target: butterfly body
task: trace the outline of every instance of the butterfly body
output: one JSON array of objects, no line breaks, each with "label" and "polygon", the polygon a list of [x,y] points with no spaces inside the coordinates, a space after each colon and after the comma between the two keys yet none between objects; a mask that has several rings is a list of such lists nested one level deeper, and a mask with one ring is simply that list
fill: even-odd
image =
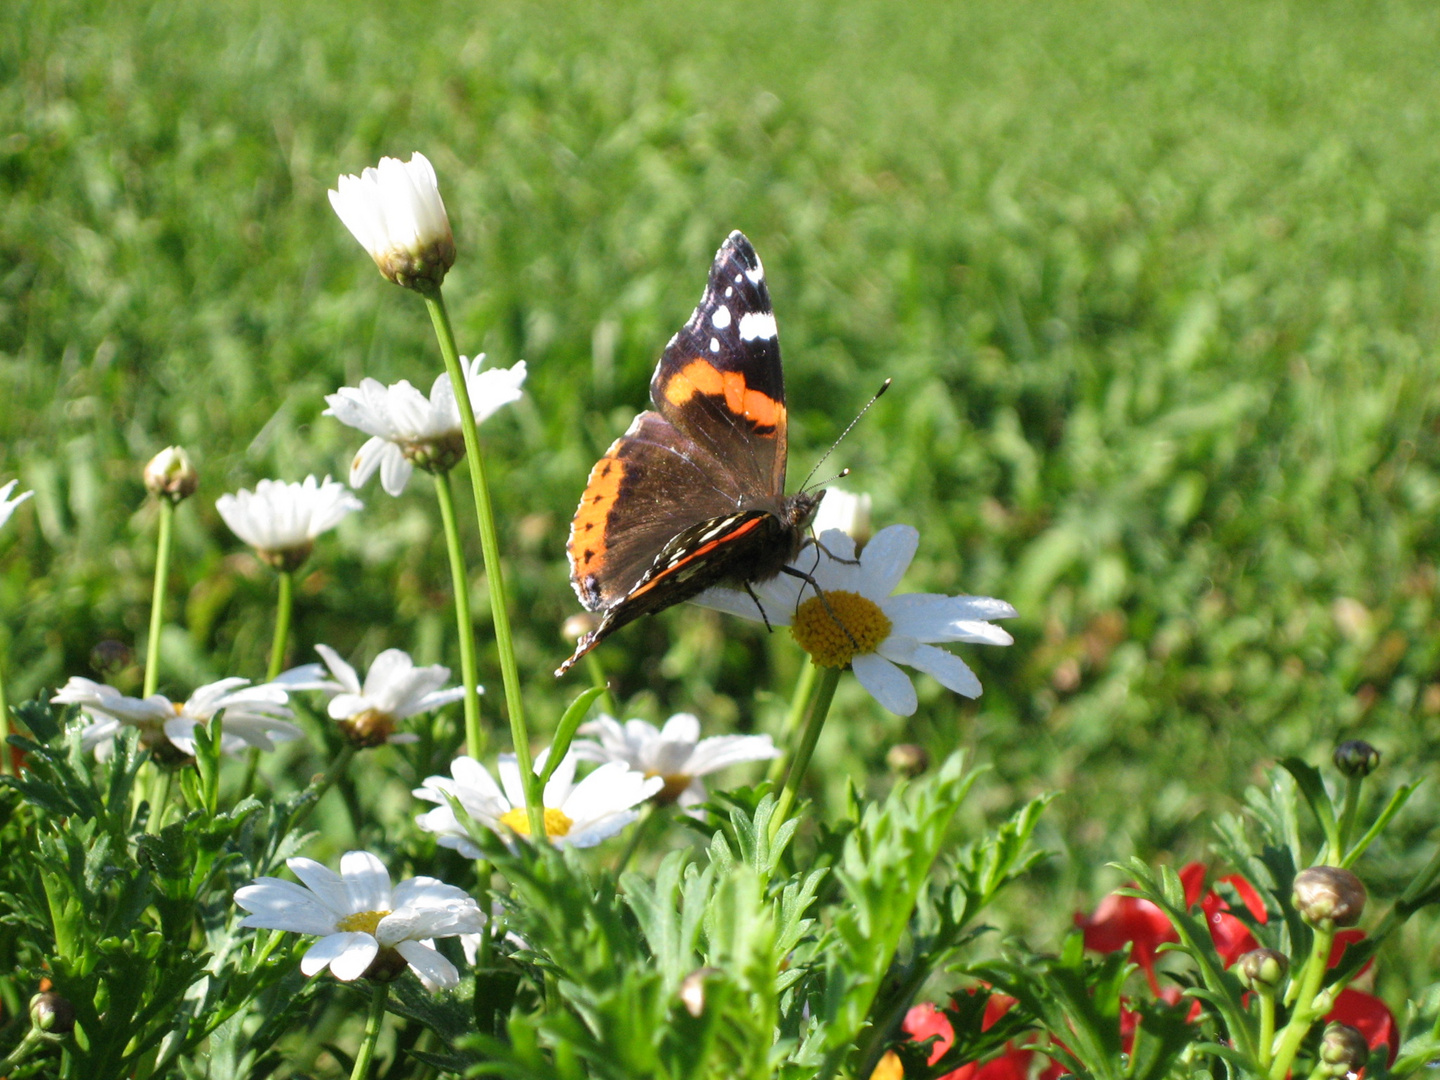
[{"label": "butterfly body", "polygon": [[821,493],[784,494],[787,434],[783,373],[774,318],[761,264],[748,240],[737,230],[718,250],[701,303],[664,350],[651,382],[652,411],[642,412],[593,468],[572,524],[568,544],[572,584],[583,606],[602,617],[556,674],[562,673],[611,632],[637,618],[687,600],[715,585],[739,587],[775,577],[800,551]]}]

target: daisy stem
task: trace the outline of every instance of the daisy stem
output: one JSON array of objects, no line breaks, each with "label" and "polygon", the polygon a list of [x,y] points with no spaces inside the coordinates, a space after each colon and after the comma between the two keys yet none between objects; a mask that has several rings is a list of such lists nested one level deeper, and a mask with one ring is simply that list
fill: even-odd
[{"label": "daisy stem", "polygon": [[820,671],[807,713],[799,744],[795,749],[784,783],[776,810],[771,820],[769,831],[772,840],[789,816],[795,802],[799,788],[829,711],[842,669],[828,666]]},{"label": "daisy stem", "polygon": [[293,572],[281,569],[278,573],[278,590],[276,619],[266,682],[272,681],[280,675],[282,669],[289,637],[293,610]]},{"label": "daisy stem", "polygon": [[1334,930],[1315,928],[1313,936],[1312,951],[1298,982],[1298,992],[1294,997],[1294,1008],[1282,1033],[1268,1072],[1271,1080],[1284,1080],[1303,1039],[1319,1014],[1315,999],[1321,988],[1335,936]]},{"label": "daisy stem", "polygon": [[481,729],[478,690],[478,675],[473,620],[470,606],[468,577],[455,512],[453,492],[449,472],[435,473],[435,481],[451,570],[463,681],[465,688],[464,706],[466,741],[466,754],[478,759],[484,751],[484,737]]},{"label": "daisy stem", "polygon": [[538,778],[534,771],[509,618],[508,604],[495,519],[473,409],[453,333],[440,289],[436,286],[422,293],[433,323],[459,411],[480,533],[483,558],[491,599],[491,610],[514,749],[525,793],[531,837],[545,838],[543,797]]},{"label": "daisy stem", "polygon": [[314,798],[298,810],[288,826],[292,830],[305,820],[337,780],[345,771],[356,752],[356,746],[346,742],[335,756],[326,772],[313,782]]},{"label": "daisy stem", "polygon": [[157,555],[152,597],[152,604],[142,697],[148,697],[155,693],[158,684],[161,634],[163,623],[164,600],[171,553],[175,504],[167,498],[159,498],[158,503],[160,512],[157,545]]},{"label": "daisy stem", "polygon": [[358,1051],[351,1074],[351,1080],[365,1080],[369,1073],[384,1016],[389,989],[389,983],[375,983],[370,1008],[367,1018],[363,1039]]},{"label": "daisy stem", "polygon": [[783,753],[772,760],[767,773],[767,779],[772,785],[781,782],[788,759],[783,752],[791,748],[814,693],[819,669],[815,664],[807,661],[803,666],[797,681],[790,708],[778,741]]},{"label": "daisy stem", "polygon": [[168,803],[172,777],[172,769],[154,767],[149,793],[150,810],[146,828],[146,833],[158,834],[163,827],[166,807]]}]

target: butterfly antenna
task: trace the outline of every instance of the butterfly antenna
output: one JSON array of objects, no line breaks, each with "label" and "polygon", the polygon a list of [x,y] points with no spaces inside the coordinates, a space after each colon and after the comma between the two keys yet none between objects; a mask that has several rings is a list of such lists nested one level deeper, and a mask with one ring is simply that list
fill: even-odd
[{"label": "butterfly antenna", "polygon": [[[867,403],[841,433],[830,447],[815,463],[800,490],[806,490],[810,488],[810,482],[818,469],[856,425],[892,384],[893,380],[888,377]],[[847,469],[842,471],[836,479],[848,475],[851,470]]]}]

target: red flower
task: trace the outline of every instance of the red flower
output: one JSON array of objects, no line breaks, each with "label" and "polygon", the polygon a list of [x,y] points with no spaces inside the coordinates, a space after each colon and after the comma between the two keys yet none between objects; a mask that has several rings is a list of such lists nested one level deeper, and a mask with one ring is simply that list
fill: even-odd
[{"label": "red flower", "polygon": [[1378,1047],[1382,1042],[1387,1044],[1389,1063],[1394,1064],[1399,1042],[1396,1023],[1392,1013],[1381,999],[1361,991],[1347,988],[1341,991],[1332,1010],[1324,1019],[1328,1021],[1338,1021],[1354,1027],[1363,1034],[1372,1050]]},{"label": "red flower", "polygon": [[[1034,1051],[1009,1044],[1001,1056],[983,1064],[967,1064],[943,1076],[939,1080],[1026,1080]],[[913,1006],[908,1012],[902,1025],[904,1031],[916,1041],[922,1041],[937,1035],[927,1060],[933,1065],[953,1044],[953,1030],[943,1011],[928,1003]],[[1014,1005],[1014,999],[1002,994],[991,994],[987,999],[981,1030],[987,1030]],[[901,1074],[893,1070],[899,1065],[898,1057],[888,1052],[872,1075],[871,1080],[884,1080]]]},{"label": "red flower", "polygon": [[[1159,984],[1154,972],[1155,959],[1160,945],[1177,940],[1177,935],[1162,910],[1148,900],[1111,894],[1102,900],[1092,916],[1075,915],[1075,924],[1083,930],[1086,949],[1109,954],[1130,945],[1130,959],[1144,970],[1153,991],[1159,994]],[[1184,885],[1187,907],[1197,902],[1203,884],[1205,869],[1203,863],[1193,862],[1182,868],[1179,875]]]},{"label": "red flower", "polygon": [[[1212,939],[1225,967],[1230,967],[1242,954],[1260,947],[1247,925],[1231,912],[1229,904],[1212,889],[1206,892],[1200,901]],[[1262,925],[1267,921],[1267,913],[1263,901],[1250,883],[1239,875],[1231,875],[1219,880],[1234,887],[1254,920]]]}]

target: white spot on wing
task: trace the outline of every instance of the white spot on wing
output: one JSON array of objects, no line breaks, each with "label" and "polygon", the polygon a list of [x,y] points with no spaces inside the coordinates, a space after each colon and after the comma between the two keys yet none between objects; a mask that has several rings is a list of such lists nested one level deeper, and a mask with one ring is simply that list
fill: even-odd
[{"label": "white spot on wing", "polygon": [[718,330],[723,330],[730,326],[732,319],[729,308],[720,304],[712,314],[711,319],[713,326]]},{"label": "white spot on wing", "polygon": [[725,293],[726,298],[733,298],[734,290],[733,286],[727,286]]},{"label": "white spot on wing", "polygon": [[751,282],[757,285],[763,281],[764,277],[763,265],[760,261],[757,254],[756,258],[757,261],[755,269],[745,271],[745,276],[749,278]]},{"label": "white spot on wing", "polygon": [[712,336],[709,343],[709,348],[712,353],[718,353],[720,350],[720,344],[717,338]]},{"label": "white spot on wing", "polygon": [[734,280],[736,284],[740,284],[742,280],[742,276],[739,274],[735,274]]},{"label": "white spot on wing", "polygon": [[758,339],[770,340],[776,338],[776,324],[773,314],[769,312],[748,312],[741,316],[739,324],[739,331],[741,339],[747,341]]}]

